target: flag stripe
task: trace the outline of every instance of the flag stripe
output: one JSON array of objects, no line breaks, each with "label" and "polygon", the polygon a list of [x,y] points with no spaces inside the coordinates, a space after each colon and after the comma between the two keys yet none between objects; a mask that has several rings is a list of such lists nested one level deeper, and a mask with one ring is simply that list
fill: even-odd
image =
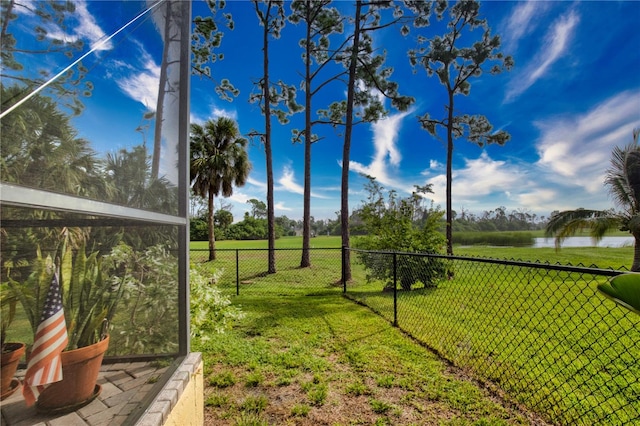
[{"label": "flag stripe", "polygon": [[41,323],[37,329],[34,344],[34,346],[42,344],[45,339],[47,338],[50,333],[57,333],[60,329],[60,328],[65,326],[64,316],[62,311],[58,311],[55,315],[46,320],[46,323]]},{"label": "flag stripe", "polygon": [[32,350],[29,365],[38,363],[41,360],[46,358],[49,354],[57,350],[62,346],[63,350],[68,342],[66,330],[66,326],[63,315],[56,329],[55,329],[46,335],[46,340],[50,341],[48,344],[41,338],[37,339],[33,346],[36,349]]},{"label": "flag stripe", "polygon": [[[43,352],[35,359],[29,362],[28,367],[34,369],[35,372],[42,368],[46,367],[46,365],[56,357],[59,356],[59,352],[65,347],[66,343],[62,340],[62,344],[55,347],[48,348]],[[64,340],[65,335],[60,337]]]},{"label": "flag stripe", "polygon": [[68,337],[57,275],[54,273],[46,298],[40,322],[37,328],[31,353],[29,357],[27,370],[24,379],[23,394],[27,406],[32,405],[38,396],[44,389],[46,385],[62,380],[61,354],[68,342]]}]

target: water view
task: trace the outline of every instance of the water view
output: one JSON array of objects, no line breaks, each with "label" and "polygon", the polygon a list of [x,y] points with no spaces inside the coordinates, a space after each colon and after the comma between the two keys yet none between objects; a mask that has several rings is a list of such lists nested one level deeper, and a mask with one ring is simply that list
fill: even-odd
[{"label": "water view", "polygon": [[[570,237],[564,240],[561,247],[622,247],[633,246],[634,242],[634,238],[630,236],[629,237],[615,236],[604,237],[596,244],[591,237],[579,236],[575,237]],[[538,237],[540,238],[534,238],[534,243],[533,248],[538,248],[555,247],[555,240],[551,238]]]}]

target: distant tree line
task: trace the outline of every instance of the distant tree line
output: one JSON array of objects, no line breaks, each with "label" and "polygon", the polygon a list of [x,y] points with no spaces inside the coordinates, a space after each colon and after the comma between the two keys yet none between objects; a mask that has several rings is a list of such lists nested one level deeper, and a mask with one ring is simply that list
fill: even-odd
[{"label": "distant tree line", "polygon": [[459,232],[472,232],[476,231],[481,232],[504,231],[527,231],[544,229],[547,219],[545,216],[541,216],[526,210],[520,209],[508,211],[506,207],[500,206],[493,210],[485,211],[479,215],[474,214],[462,209],[460,213],[454,212],[453,230]]},{"label": "distant tree line", "polygon": [[[484,211],[480,214],[475,214],[463,209],[460,213],[454,211],[454,232],[496,232],[544,230],[548,220],[547,216],[540,216],[534,213],[520,209],[508,211],[506,207],[501,206],[493,210]],[[267,239],[267,233],[266,214],[259,207],[265,203],[255,199],[247,201],[252,204],[252,213],[246,212],[241,222],[233,223],[234,218],[227,205],[215,212],[214,219],[217,240],[226,240],[231,239],[246,240]],[[340,212],[336,212],[336,218],[316,219],[312,215],[309,222],[312,237],[325,236],[341,236]],[[275,218],[277,237],[302,235],[303,225],[303,220],[293,220],[284,215]],[[207,241],[207,223],[206,212],[202,212],[191,218],[191,239],[195,241]],[[363,217],[365,206],[360,206],[354,210],[350,216],[349,226],[351,236],[361,236],[369,234]],[[423,228],[434,208],[433,206],[425,207],[420,205],[416,209],[415,215],[412,219],[412,223],[415,227]],[[440,218],[437,223],[436,229],[444,234],[445,226],[444,219]],[[553,212],[550,216],[557,213]]]},{"label": "distant tree line", "polygon": [[[216,240],[251,240],[268,239],[268,231],[267,212],[265,203],[256,199],[251,199],[246,202],[251,205],[251,212],[245,212],[242,222],[233,223],[234,219],[230,210],[231,206],[223,203],[220,208],[214,213],[214,226],[216,230]],[[208,229],[207,211],[202,211],[190,219],[190,236],[192,241],[207,241],[209,228]],[[283,236],[295,236],[297,222],[285,216],[280,216],[275,218],[275,230],[276,238]]]}]

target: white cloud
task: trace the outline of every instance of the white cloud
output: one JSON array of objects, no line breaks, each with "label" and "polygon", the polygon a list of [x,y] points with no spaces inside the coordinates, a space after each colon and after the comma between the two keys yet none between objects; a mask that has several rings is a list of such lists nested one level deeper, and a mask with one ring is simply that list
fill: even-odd
[{"label": "white cloud", "polygon": [[545,42],[534,56],[532,60],[517,74],[512,79],[509,85],[506,96],[505,101],[508,102],[512,101],[528,89],[547,74],[553,64],[562,57],[564,53],[569,47],[570,42],[576,29],[580,19],[576,12],[571,11],[560,17],[554,24],[545,38]]},{"label": "white cloud", "polygon": [[293,211],[293,209],[291,208],[285,207],[285,206],[283,202],[279,202],[274,205],[274,210],[279,211]]},{"label": "white cloud", "polygon": [[581,187],[589,193],[597,193],[602,191],[605,172],[608,167],[612,148],[617,145],[622,146],[630,140],[633,128],[640,125],[640,90],[621,93],[606,100],[583,115],[558,119],[542,120],[535,123],[542,133],[536,148],[540,158],[537,165],[548,173],[552,180],[565,185],[569,182],[573,185]]},{"label": "white cloud", "polygon": [[190,115],[190,123],[203,124],[209,120],[214,120],[220,117],[224,117],[229,118],[237,122],[238,116],[237,110],[226,110],[212,105],[209,111],[206,115],[206,117],[197,114],[192,111]]},{"label": "white cloud", "polygon": [[[278,181],[282,188],[290,192],[298,194],[304,194],[304,187],[296,182],[293,169],[289,166],[285,166],[283,169],[282,175]],[[328,197],[317,194],[312,191],[311,193],[311,197],[325,199],[330,198]]]},{"label": "white cloud", "polygon": [[[455,210],[461,207],[479,213],[485,210],[490,210],[504,204],[504,199],[513,199],[514,195],[526,188],[527,192],[537,189],[537,182],[531,181],[529,171],[526,164],[502,160],[494,160],[484,150],[477,159],[464,159],[464,166],[453,171],[452,202]],[[443,170],[434,170],[430,172],[426,169],[423,173],[427,177],[426,182],[432,185],[433,193],[426,196],[443,207],[446,203],[446,176]]]},{"label": "white cloud", "polygon": [[457,198],[469,199],[497,193],[503,193],[507,191],[512,191],[516,183],[522,183],[524,179],[524,173],[517,167],[504,161],[492,160],[484,150],[478,159],[465,159],[465,167],[459,170],[454,172],[453,188],[451,189]]},{"label": "white cloud", "polygon": [[445,166],[444,164],[437,161],[438,160],[431,159],[429,162],[429,168],[421,172],[421,176],[422,175],[428,176],[434,171],[444,170]]},{"label": "white cloud", "polygon": [[89,12],[87,8],[87,2],[83,0],[77,0],[74,2],[75,8],[75,12],[73,16],[77,24],[76,26],[67,30],[67,32],[63,32],[60,27],[52,25],[47,26],[47,37],[54,39],[58,39],[70,42],[74,42],[78,40],[88,41],[91,48],[97,51],[113,50],[113,44],[111,40],[101,43],[107,36],[97,23],[94,17]]},{"label": "white cloud", "polygon": [[537,210],[542,205],[547,205],[555,202],[560,198],[557,190],[545,188],[534,188],[534,189],[520,194],[515,198],[518,200],[518,204],[524,208]]},{"label": "white cloud", "polygon": [[107,36],[104,32],[98,25],[94,17],[87,11],[87,5],[85,1],[76,1],[76,10],[80,24],[75,30],[78,35],[91,41],[91,48],[96,48],[96,50],[111,50],[113,47],[111,40],[101,43],[102,39],[106,38]]},{"label": "white cloud", "polygon": [[[144,49],[141,45],[137,44],[141,52],[140,70],[135,73],[116,80],[118,87],[131,98],[141,103],[149,110],[155,111],[157,102],[158,88],[160,76],[160,67]],[[124,69],[131,70],[130,65]]]},{"label": "white cloud", "polygon": [[210,116],[211,114],[211,119],[216,119],[222,117],[224,117],[232,119],[236,122],[238,118],[238,114],[236,110],[227,110],[213,106],[212,105]]},{"label": "white cloud", "polygon": [[[533,164],[516,160],[494,160],[484,151],[477,159],[466,159],[463,167],[453,169],[453,208],[461,207],[479,213],[505,204],[505,200],[512,201],[514,206],[527,209],[545,216],[555,210],[575,209],[581,207],[599,209],[611,208],[613,205],[604,186],[604,176],[609,165],[612,148],[630,142],[633,129],[640,126],[640,90],[623,92],[606,100],[581,114],[538,121],[534,123],[540,131],[540,136],[536,142],[536,148],[540,159]],[[446,178],[442,169],[432,168],[422,171],[427,183],[432,183],[434,192],[433,197],[435,202],[444,205],[445,201]]]},{"label": "white cloud", "polygon": [[238,192],[236,187],[236,189],[230,197],[226,197],[227,200],[243,204],[247,202],[250,199],[255,198],[250,196],[249,195],[239,191]]},{"label": "white cloud", "polygon": [[382,184],[397,188],[404,186],[390,176],[388,170],[391,167],[398,167],[401,161],[402,157],[396,146],[402,120],[413,111],[406,111],[379,120],[372,125],[374,150],[374,155],[368,166],[355,161],[350,161],[350,169],[358,173],[369,175],[376,178],[376,180]]},{"label": "white cloud", "polygon": [[285,166],[282,172],[282,177],[277,182],[285,189],[291,192],[298,194],[303,194],[304,190],[303,187],[295,182],[294,171],[290,166]]},{"label": "white cloud", "polygon": [[250,177],[247,179],[247,183],[251,185],[256,186],[261,190],[262,190],[266,191],[267,187],[267,186],[266,182],[260,181]]},{"label": "white cloud", "polygon": [[505,51],[509,52],[517,48],[517,44],[521,38],[530,33],[537,25],[540,21],[540,17],[550,4],[546,2],[526,1],[516,3],[511,14],[507,16],[501,25],[500,33],[505,41],[504,46]]}]

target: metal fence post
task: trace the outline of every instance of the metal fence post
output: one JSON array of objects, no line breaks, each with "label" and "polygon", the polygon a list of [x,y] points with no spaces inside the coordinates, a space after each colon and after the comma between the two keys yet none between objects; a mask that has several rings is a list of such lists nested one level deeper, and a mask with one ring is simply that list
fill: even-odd
[{"label": "metal fence post", "polygon": [[236,251],[236,295],[239,296],[240,292],[239,270],[239,251],[237,248]]},{"label": "metal fence post", "polygon": [[393,252],[393,299],[394,319],[393,324],[396,328],[398,326],[397,311],[397,253]]},{"label": "metal fence post", "polygon": [[342,246],[341,257],[342,257],[341,272],[341,278],[343,286],[343,293],[345,293],[346,295],[347,289],[347,285],[345,277],[346,251],[346,246]]}]

